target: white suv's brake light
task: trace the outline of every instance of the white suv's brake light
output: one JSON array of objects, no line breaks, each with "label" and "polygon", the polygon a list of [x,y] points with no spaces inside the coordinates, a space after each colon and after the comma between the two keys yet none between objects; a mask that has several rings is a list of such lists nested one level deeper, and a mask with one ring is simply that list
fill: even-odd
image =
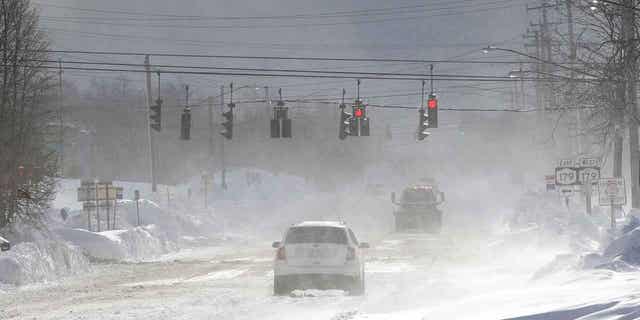
[{"label": "white suv's brake light", "polygon": [[347,250],[346,260],[354,260],[356,255],[356,251],[355,248],[351,247],[348,247]]},{"label": "white suv's brake light", "polygon": [[276,256],[277,261],[278,260],[286,260],[286,255],[284,246],[278,248]]}]

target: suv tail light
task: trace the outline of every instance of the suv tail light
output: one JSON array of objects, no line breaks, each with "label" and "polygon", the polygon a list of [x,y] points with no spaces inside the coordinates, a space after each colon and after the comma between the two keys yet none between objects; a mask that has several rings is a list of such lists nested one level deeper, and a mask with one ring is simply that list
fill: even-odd
[{"label": "suv tail light", "polygon": [[282,247],[278,248],[276,256],[277,261],[278,260],[286,260],[286,258],[285,249],[283,245]]},{"label": "suv tail light", "polygon": [[347,250],[346,260],[354,260],[356,255],[356,251],[355,248],[351,247],[348,247]]}]

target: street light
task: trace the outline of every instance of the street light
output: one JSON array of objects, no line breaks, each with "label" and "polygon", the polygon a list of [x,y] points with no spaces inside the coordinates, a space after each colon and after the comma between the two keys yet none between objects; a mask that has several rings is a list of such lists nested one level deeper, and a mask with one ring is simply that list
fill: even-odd
[{"label": "street light", "polygon": [[513,70],[508,73],[508,77],[511,78],[521,78],[523,77],[525,73],[529,72],[530,71],[522,70]]},{"label": "street light", "polygon": [[598,78],[598,76],[576,69],[572,68],[550,61],[538,58],[538,57],[527,54],[516,50],[504,48],[496,47],[490,45],[482,49],[482,52],[486,54],[493,51],[500,51],[512,53],[518,55],[546,64],[552,65],[569,71],[574,72],[596,78]]}]

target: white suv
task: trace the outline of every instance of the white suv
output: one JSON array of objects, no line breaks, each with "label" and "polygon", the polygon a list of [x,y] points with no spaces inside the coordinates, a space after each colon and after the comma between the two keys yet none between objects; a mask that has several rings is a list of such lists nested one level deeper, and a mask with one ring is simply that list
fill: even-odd
[{"label": "white suv", "polygon": [[364,260],[361,249],[369,248],[369,243],[359,242],[351,229],[341,222],[321,221],[310,221],[291,226],[286,232],[282,241],[274,242],[272,246],[277,249],[274,265],[274,294],[279,295],[287,294],[296,289],[343,289],[354,295],[363,295],[365,286]]}]

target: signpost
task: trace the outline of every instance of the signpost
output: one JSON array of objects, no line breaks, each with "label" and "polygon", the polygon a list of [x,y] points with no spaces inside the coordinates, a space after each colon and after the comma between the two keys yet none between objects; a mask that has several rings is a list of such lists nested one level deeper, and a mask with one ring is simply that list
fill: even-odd
[{"label": "signpost", "polygon": [[[81,187],[77,189],[77,195],[78,201],[83,202],[83,209],[87,214],[87,222],[88,230],[92,231],[91,220],[91,211],[96,210],[96,229],[99,233],[101,231],[100,218],[100,208],[106,208],[107,212],[107,229],[115,228],[117,207],[117,200],[123,199],[123,188],[114,186],[113,187],[112,182],[82,181]],[[110,220],[110,210],[113,206],[113,224]]]},{"label": "signpost", "polygon": [[615,218],[615,210],[614,212],[616,206],[622,206],[626,204],[626,190],[624,178],[618,177],[620,178],[605,178],[599,180],[599,201],[601,206],[610,206],[611,211],[611,228],[613,231],[616,227]]},{"label": "signpost", "polygon": [[556,187],[555,180],[555,176],[553,175],[545,175],[546,190],[549,191],[555,191]]},{"label": "signpost", "polygon": [[139,190],[135,190],[134,192],[134,196],[136,203],[137,222],[137,226],[140,226],[141,222],[140,220],[139,207],[140,194]]},{"label": "signpost", "polygon": [[[592,185],[597,183],[600,178],[600,159],[583,157],[576,159],[563,159],[559,161],[555,171],[555,184],[559,193],[566,197],[565,200],[568,204],[568,196],[573,195],[575,186],[580,186],[585,196],[587,213],[591,215],[591,203]],[[547,190],[551,189],[548,182],[547,184]]]}]

